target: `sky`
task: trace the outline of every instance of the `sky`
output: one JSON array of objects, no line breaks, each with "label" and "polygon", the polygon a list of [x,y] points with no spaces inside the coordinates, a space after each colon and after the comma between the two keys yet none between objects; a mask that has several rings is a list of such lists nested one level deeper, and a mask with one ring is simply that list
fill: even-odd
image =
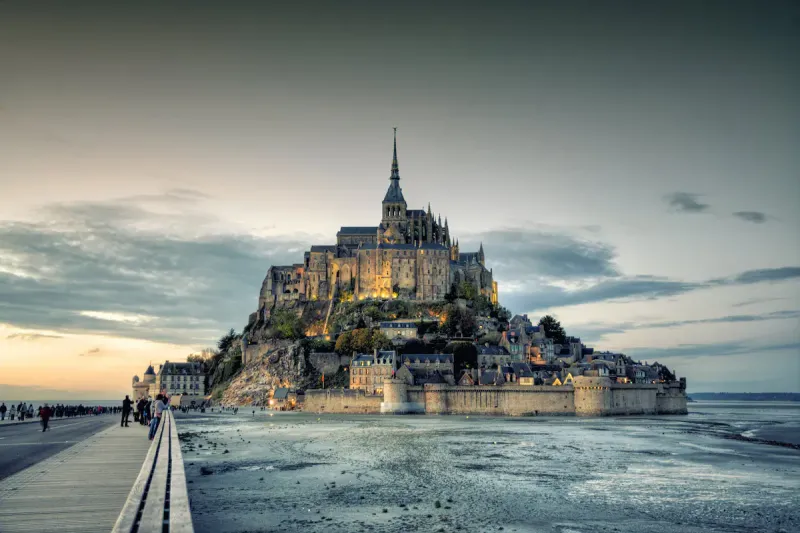
[{"label": "sky", "polygon": [[0,399],[117,398],[130,391],[130,380],[150,363],[179,360],[211,344],[231,327],[240,330],[256,307],[260,285],[270,265],[298,262],[310,244],[330,244],[341,225],[377,225],[390,171],[393,126],[397,128],[401,185],[410,208],[428,208],[446,217],[464,252],[483,244],[504,304],[514,313],[553,314],[586,344],[673,366],[694,391],[800,391],[800,59],[800,5],[790,1],[597,2],[593,1],[469,2],[139,2],[138,3],[0,1]]}]

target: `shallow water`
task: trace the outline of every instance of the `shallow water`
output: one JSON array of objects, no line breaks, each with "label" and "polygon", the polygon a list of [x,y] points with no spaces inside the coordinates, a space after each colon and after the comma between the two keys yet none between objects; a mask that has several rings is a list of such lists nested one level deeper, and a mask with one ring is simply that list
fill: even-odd
[{"label": "shallow water", "polygon": [[295,531],[313,532],[498,531],[570,533],[604,531],[635,532],[800,531],[800,449],[730,439],[738,435],[791,442],[800,426],[800,406],[789,404],[754,405],[746,402],[701,402],[690,404],[689,416],[604,418],[522,418],[318,415],[307,413],[256,413],[241,409],[238,415],[178,415],[196,532]]}]

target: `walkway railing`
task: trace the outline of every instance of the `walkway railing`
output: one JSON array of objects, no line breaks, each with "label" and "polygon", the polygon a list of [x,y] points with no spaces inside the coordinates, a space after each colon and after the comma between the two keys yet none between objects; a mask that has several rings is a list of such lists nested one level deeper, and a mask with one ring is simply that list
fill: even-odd
[{"label": "walkway railing", "polygon": [[124,507],[111,533],[194,533],[190,509],[183,460],[174,417],[171,412],[165,410],[155,437],[151,445],[141,470]]}]

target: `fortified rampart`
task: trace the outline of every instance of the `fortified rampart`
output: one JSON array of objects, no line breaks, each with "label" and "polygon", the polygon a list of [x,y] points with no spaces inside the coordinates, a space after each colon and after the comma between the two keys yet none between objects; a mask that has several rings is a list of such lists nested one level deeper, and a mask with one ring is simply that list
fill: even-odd
[{"label": "fortified rampart", "polygon": [[366,395],[362,390],[340,389],[316,389],[306,391],[304,399],[303,409],[307,411],[318,412],[376,414],[381,412],[381,407],[384,397],[380,395]]},{"label": "fortified rampart", "polygon": [[427,384],[423,386],[410,386],[401,380],[387,378],[383,385],[384,396],[366,396],[362,391],[320,390],[307,391],[304,409],[317,412],[403,414],[407,413],[434,414],[524,416],[548,415],[553,416],[599,416],[665,414],[687,414],[686,394],[679,384],[620,384],[605,378],[582,376],[574,379],[574,386],[523,386],[506,384],[501,386],[453,386],[445,384]]}]

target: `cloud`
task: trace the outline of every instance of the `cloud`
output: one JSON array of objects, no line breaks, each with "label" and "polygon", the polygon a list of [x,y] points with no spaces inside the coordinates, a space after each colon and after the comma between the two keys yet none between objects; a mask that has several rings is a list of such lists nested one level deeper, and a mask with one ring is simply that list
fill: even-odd
[{"label": "cloud", "polygon": [[752,298],[733,304],[732,307],[743,307],[757,304],[762,303],[767,303],[769,302],[785,300],[785,298],[777,297],[770,297],[766,298]]},{"label": "cloud", "polygon": [[627,322],[607,324],[597,323],[579,324],[569,328],[569,333],[579,337],[586,341],[591,341],[595,342],[605,335],[612,334],[621,334],[631,330],[655,329],[672,328],[684,326],[729,323],[744,323],[774,320],[800,319],[800,310],[783,310],[761,314],[739,315],[729,315],[718,317],[672,321],[638,322]]},{"label": "cloud", "polygon": [[502,294],[504,304],[512,308],[527,311],[543,310],[556,307],[564,307],[604,301],[626,301],[646,299],[654,299],[678,295],[702,288],[703,284],[677,281],[661,278],[645,276],[621,277],[601,281],[589,287],[572,290],[550,285],[543,285],[531,291]]},{"label": "cloud", "polygon": [[740,284],[744,285],[764,282],[783,281],[800,278],[800,267],[782,267],[780,268],[751,270],[739,274],[729,281],[734,284]]},{"label": "cloud", "polygon": [[[307,248],[307,237],[258,237],[237,233],[219,233],[217,221],[206,213],[156,212],[128,198],[122,201],[52,205],[43,211],[43,222],[18,222],[0,221],[0,322],[23,328],[97,333],[203,346],[230,327],[240,328],[257,305],[258,290],[270,264],[292,264],[300,259],[296,251]],[[211,226],[215,231],[203,231],[204,226]]]},{"label": "cloud", "polygon": [[494,278],[501,283],[501,302],[514,311],[524,312],[601,302],[621,302],[665,298],[722,285],[743,285],[771,281],[784,281],[800,277],[800,267],[786,267],[745,271],[733,277],[699,281],[685,281],[653,276],[624,274],[616,263],[616,249],[609,244],[597,239],[596,231],[590,232],[592,238],[586,238],[572,230],[560,230],[549,228],[505,228],[464,236],[462,249],[477,249],[478,243],[483,241],[486,252],[488,266],[493,269]]},{"label": "cloud", "polygon": [[9,340],[35,341],[49,339],[58,339],[64,337],[60,335],[50,334],[26,333],[17,333],[6,336],[8,337],[5,337]]},{"label": "cloud", "polygon": [[584,239],[568,233],[537,229],[506,228],[485,232],[464,240],[468,244],[477,245],[478,240],[483,242],[492,266],[506,279],[554,278],[567,280],[614,276],[618,274],[617,267],[613,263],[616,253],[611,245],[595,240]]},{"label": "cloud", "polygon": [[766,214],[761,212],[753,211],[740,211],[732,214],[736,217],[748,222],[760,224],[765,222],[768,218]]},{"label": "cloud", "polygon": [[741,354],[757,354],[766,352],[785,351],[800,351],[800,342],[781,342],[761,344],[749,342],[720,342],[722,343],[699,344],[681,344],[674,347],[658,348],[632,348],[625,350],[626,354],[637,359],[651,361],[658,359],[666,359],[672,357],[684,357],[688,358],[710,356],[725,356]]},{"label": "cloud", "polygon": [[88,352],[78,354],[79,357],[94,357],[101,356],[103,353],[100,348],[93,348],[86,351]]},{"label": "cloud", "polygon": [[673,211],[685,213],[699,213],[706,212],[710,206],[709,204],[700,203],[698,199],[700,195],[684,192],[677,192],[664,196],[665,200]]}]

